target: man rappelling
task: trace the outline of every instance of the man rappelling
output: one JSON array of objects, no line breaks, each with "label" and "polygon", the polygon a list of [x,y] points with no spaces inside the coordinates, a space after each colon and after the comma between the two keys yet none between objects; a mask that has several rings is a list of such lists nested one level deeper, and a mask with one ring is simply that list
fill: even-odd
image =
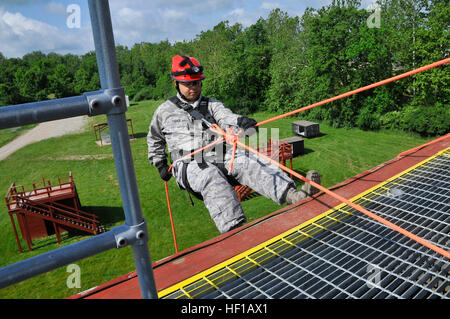
[{"label": "man rappelling", "polygon": [[[161,104],[156,110],[151,121],[147,138],[149,162],[158,169],[161,179],[167,181],[173,176],[180,187],[203,201],[219,231],[224,233],[243,225],[246,219],[240,202],[233,186],[241,184],[249,187],[258,193],[281,205],[285,203],[290,205],[317,193],[319,190],[306,182],[298,192],[295,183],[281,169],[258,156],[240,149],[235,150],[226,143],[221,143],[192,156],[186,156],[196,150],[209,144],[218,137],[209,129],[213,123],[225,131],[231,127],[240,129],[247,137],[257,132],[257,122],[253,119],[234,113],[218,100],[202,96],[202,82],[205,78],[202,67],[196,58],[177,55],[172,58],[172,76],[178,94]],[[307,172],[306,178],[320,184],[320,174],[316,171],[312,170]],[[173,168],[170,172],[166,150],[167,146]]]}]

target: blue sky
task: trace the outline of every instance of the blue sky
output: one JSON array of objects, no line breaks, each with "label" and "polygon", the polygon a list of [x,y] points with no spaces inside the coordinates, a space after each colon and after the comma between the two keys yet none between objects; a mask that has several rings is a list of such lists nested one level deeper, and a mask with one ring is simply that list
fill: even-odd
[{"label": "blue sky", "polygon": [[[255,23],[259,17],[266,18],[272,9],[279,8],[286,12],[291,16],[301,16],[307,7],[318,8],[330,4],[332,0],[269,0],[263,1],[245,0],[109,0],[116,44],[121,44],[130,47],[139,42],[159,42],[167,39],[172,42],[192,39],[202,31],[210,29],[221,21],[227,20],[232,24],[239,22],[245,27]],[[87,0],[0,0],[0,51],[7,57],[21,57],[25,54],[37,50],[47,53],[52,52],[63,54],[69,53],[82,54],[94,49],[90,24]],[[80,9],[80,27],[68,28],[67,21],[73,11],[67,12],[68,7],[72,4],[78,5]],[[361,0],[361,8],[367,8],[374,0]]]}]

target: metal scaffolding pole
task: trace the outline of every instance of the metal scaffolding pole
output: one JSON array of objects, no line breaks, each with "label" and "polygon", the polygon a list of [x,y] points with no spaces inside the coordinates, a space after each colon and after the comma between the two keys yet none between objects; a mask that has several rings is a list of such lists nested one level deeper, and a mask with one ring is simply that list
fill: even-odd
[{"label": "metal scaffolding pole", "polygon": [[0,129],[84,115],[92,116],[106,113],[111,136],[112,147],[125,216],[125,224],[117,227],[108,232],[50,252],[4,267],[0,269],[0,288],[6,287],[29,278],[55,269],[73,262],[113,248],[121,248],[131,245],[141,292],[143,298],[158,298],[148,245],[148,230],[143,217],[132,156],[125,113],[126,111],[125,94],[120,82],[108,0],[88,0],[102,91],[88,92],[80,96],[47,101],[8,106],[0,108]]},{"label": "metal scaffolding pole", "polygon": [[0,269],[0,288],[4,288],[13,284],[17,283],[46,272],[53,270],[81,259],[95,255],[116,247],[115,233],[120,231],[120,227],[107,232],[61,248],[56,249],[52,251],[29,258],[11,265],[6,266]]},{"label": "metal scaffolding pole", "polygon": [[45,101],[0,107],[0,128],[2,129],[21,126],[49,121],[90,114],[89,105],[85,96],[78,96]]},{"label": "metal scaffolding pole", "polygon": [[[110,130],[111,141],[122,200],[127,225],[131,226],[135,226],[145,222],[142,213],[130,144],[125,113],[126,109],[125,100],[125,95],[123,89],[120,85],[120,81],[111,21],[110,12],[108,1],[89,0],[89,7],[100,78],[102,89],[112,91],[116,94],[113,98],[112,102],[119,111],[114,111],[107,114],[108,125]],[[137,241],[132,247],[134,258],[142,296],[144,298],[157,298],[157,294],[153,274],[152,266],[148,246],[146,241]]]}]

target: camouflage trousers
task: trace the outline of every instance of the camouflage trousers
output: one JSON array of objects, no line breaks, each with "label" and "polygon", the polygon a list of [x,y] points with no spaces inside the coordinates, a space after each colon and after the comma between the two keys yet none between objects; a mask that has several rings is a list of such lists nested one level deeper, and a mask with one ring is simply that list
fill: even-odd
[{"label": "camouflage trousers", "polygon": [[[224,155],[223,165],[219,165],[215,162],[204,162],[200,165],[196,161],[192,161],[187,164],[186,173],[187,181],[191,189],[195,192],[200,193],[203,198],[204,203],[217,227],[221,233],[225,233],[237,225],[246,221],[246,218],[234,187],[230,184],[227,178],[228,170],[230,166],[232,151],[230,148]],[[274,201],[279,205],[284,204],[287,191],[290,187],[295,187],[295,183],[290,179],[288,175],[276,166],[252,153],[237,149],[234,160],[232,170],[230,175],[241,184],[249,187],[258,193]],[[188,188],[183,184],[182,171],[183,162],[179,161],[174,164],[174,176],[178,184],[184,188]]]}]

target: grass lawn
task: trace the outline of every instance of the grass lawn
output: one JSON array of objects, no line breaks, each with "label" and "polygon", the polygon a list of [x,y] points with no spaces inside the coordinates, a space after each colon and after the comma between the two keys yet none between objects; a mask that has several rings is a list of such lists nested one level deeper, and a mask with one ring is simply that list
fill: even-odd
[{"label": "grass lawn", "polygon": [[[40,180],[44,177],[56,183],[58,177],[66,176],[72,171],[84,210],[98,215],[103,224],[109,229],[124,222],[122,207],[111,146],[100,147],[96,144],[92,124],[106,122],[106,116],[91,117],[91,131],[54,138],[26,146],[0,162],[0,190],[4,195],[12,182],[30,189],[32,183]],[[362,131],[358,129],[337,129],[321,123],[321,136],[311,139],[305,139],[305,155],[294,158],[293,169],[303,174],[310,169],[316,169],[322,174],[322,185],[329,187],[393,158],[400,152],[431,140],[398,132],[381,131],[377,132]],[[150,166],[147,159],[146,135],[153,112],[162,101],[146,101],[130,106],[126,117],[132,119],[136,138],[131,144],[143,212],[148,224],[150,236],[149,246],[153,262],[175,253],[163,184],[156,169]],[[63,298],[88,289],[131,271],[135,269],[130,247],[113,250],[76,262],[81,270],[81,288],[68,288],[66,282],[70,274],[64,267],[0,290],[0,298]],[[220,235],[202,202],[194,198],[195,205],[191,206],[188,194],[180,190],[172,178],[169,186],[179,251]],[[34,245],[32,252],[19,253],[5,204],[0,206],[0,255],[0,267],[79,241],[87,236],[64,235],[62,245],[58,245],[54,236],[32,241]],[[276,210],[281,207],[260,195],[242,203],[247,219],[251,222]],[[291,124],[297,117],[290,117],[265,125],[269,133],[271,128],[279,129],[279,138],[292,137]],[[261,121],[275,115],[261,112],[253,115],[256,120]],[[94,159],[86,159],[84,155],[99,155]],[[26,249],[26,243],[22,240],[22,247]]]}]

